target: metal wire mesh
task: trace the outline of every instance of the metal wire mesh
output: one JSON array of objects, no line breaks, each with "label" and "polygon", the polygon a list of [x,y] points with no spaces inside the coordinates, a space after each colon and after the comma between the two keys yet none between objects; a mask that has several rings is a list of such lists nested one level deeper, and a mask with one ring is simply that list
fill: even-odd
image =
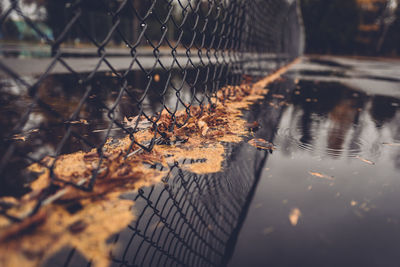
[{"label": "metal wire mesh", "polygon": [[[111,266],[225,266],[229,261],[235,248],[236,241],[249,206],[262,173],[265,168],[269,152],[255,149],[245,143],[228,146],[224,172],[207,175],[198,175],[182,170],[181,165],[194,163],[193,161],[185,162],[172,166],[171,171],[163,180],[161,184],[141,189],[137,193],[124,195],[124,198],[135,200],[135,212],[137,219],[123,231],[110,238],[110,242],[117,245],[110,253]],[[286,107],[282,105],[278,107],[268,104],[275,100],[271,97],[267,97],[257,108],[260,112],[247,114],[247,119],[259,121],[263,125],[269,125],[256,132],[256,136],[268,140],[273,140],[281,116]],[[62,252],[48,260],[45,266],[85,266],[87,262],[76,249],[65,248]],[[289,79],[275,84],[271,88],[270,95],[277,94],[288,95],[296,85]]]},{"label": "metal wire mesh", "polygon": [[[238,85],[245,75],[261,76],[267,74],[302,54],[302,30],[296,1],[282,0],[206,0],[93,1],[26,1],[8,0],[0,3],[0,102],[1,106],[0,175],[0,195],[22,195],[28,190],[24,186],[36,178],[25,169],[32,163],[41,163],[46,156],[56,159],[48,167],[53,181],[62,182],[54,174],[55,163],[61,155],[81,150],[88,151],[95,148],[100,159],[88,182],[73,185],[83,190],[92,189],[104,158],[103,147],[110,139],[130,135],[131,147],[135,145],[148,152],[160,139],[155,136],[147,142],[140,142],[134,137],[142,125],[128,125],[123,123],[125,117],[137,116],[146,120],[163,137],[163,132],[156,127],[162,112],[171,114],[172,128],[184,126],[175,120],[177,110],[186,110],[189,120],[191,107],[212,104],[212,98],[224,85]],[[158,263],[174,262],[178,264],[208,265],[223,254],[222,237],[228,238],[232,229],[217,228],[209,232],[207,221],[232,220],[229,205],[239,205],[235,209],[240,210],[240,205],[233,201],[225,206],[198,205],[202,200],[203,188],[208,181],[207,176],[200,179],[194,175],[183,178],[179,166],[175,166],[170,178],[174,185],[140,190],[136,198],[148,203],[142,213],[148,213],[148,223],[154,217],[166,230],[158,236],[155,230],[149,239],[146,230],[137,232],[137,225],[130,229],[150,247],[145,251],[155,250],[166,256]],[[166,247],[151,246],[160,235],[168,235],[180,241],[196,237],[196,249],[189,247],[181,253],[197,253],[196,262],[186,262],[171,256],[175,241]],[[176,222],[165,220],[162,212],[170,212],[174,206],[174,214],[186,214],[180,217],[179,229],[168,227]],[[197,222],[200,228],[194,231],[191,218],[202,217],[204,213],[215,214]],[[179,190],[193,191],[196,187],[199,193],[181,197]],[[204,239],[204,235],[215,240],[212,247]],[[189,232],[187,236],[176,235],[177,231]],[[127,264],[124,256],[115,263]],[[218,185],[223,190],[231,185],[227,183]],[[40,209],[40,201],[32,213]],[[144,257],[140,265],[147,265]],[[7,215],[1,206],[0,213]]]},{"label": "metal wire mesh", "polygon": [[[159,1],[108,1],[44,2],[42,8],[48,12],[45,21],[52,30],[52,34],[47,33],[27,10],[25,1],[4,2],[1,6],[0,24],[2,28],[4,41],[14,38],[7,35],[5,30],[13,23],[21,23],[40,39],[41,44],[23,47],[20,40],[16,47],[3,42],[0,62],[2,115],[1,153],[0,170],[3,195],[16,186],[16,180],[29,180],[20,170],[32,162],[38,162],[46,156],[58,157],[62,154],[82,149],[96,148],[102,159],[102,148],[110,137],[117,136],[115,127],[123,133],[130,135],[132,142],[145,150],[151,150],[156,141],[155,137],[149,143],[140,143],[135,138],[139,125],[128,128],[122,122],[123,117],[136,115],[146,119],[156,128],[161,111],[165,110],[174,117],[177,110],[185,108],[190,117],[190,107],[211,102],[211,97],[218,89],[227,84],[239,84],[244,74],[264,75],[301,53],[301,30],[295,2],[278,0],[260,1]],[[91,182],[85,185],[88,190],[92,189],[98,170],[93,172]],[[50,55],[36,58],[33,49],[38,49]],[[32,57],[22,57],[27,50],[31,51]],[[183,127],[174,122],[172,127]],[[53,170],[56,160],[49,168]]]}]

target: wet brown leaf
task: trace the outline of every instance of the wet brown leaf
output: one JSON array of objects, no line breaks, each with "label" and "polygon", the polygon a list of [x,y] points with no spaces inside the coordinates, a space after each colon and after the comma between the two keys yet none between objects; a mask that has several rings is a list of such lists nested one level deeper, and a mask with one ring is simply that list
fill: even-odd
[{"label": "wet brown leaf", "polygon": [[260,124],[256,121],[250,123],[246,123],[245,127],[253,131],[258,130],[260,126]]},{"label": "wet brown leaf", "polygon": [[24,136],[20,134],[15,134],[14,136],[13,134],[12,140],[22,141],[26,141],[26,136]]},{"label": "wet brown leaf", "polygon": [[272,94],[272,97],[275,98],[279,99],[283,99],[286,97],[284,95],[280,94]]},{"label": "wet brown leaf", "polygon": [[366,163],[371,165],[375,165],[375,163],[371,161],[366,159],[359,156],[356,156],[356,158]]},{"label": "wet brown leaf", "polygon": [[330,180],[334,180],[336,179],[332,176],[331,176],[324,174],[316,172],[311,172],[311,171],[308,173],[318,178]]},{"label": "wet brown leaf", "polygon": [[271,152],[277,148],[271,143],[263,139],[259,138],[255,139],[251,139],[248,143],[253,146],[260,149],[269,150]]},{"label": "wet brown leaf", "polygon": [[298,221],[302,214],[300,210],[298,208],[294,208],[290,211],[289,216],[289,220],[292,225],[292,226],[296,226],[298,223]]},{"label": "wet brown leaf", "polygon": [[72,124],[83,124],[88,125],[88,124],[87,120],[83,119],[79,119],[81,120],[72,121],[68,121],[65,123]]}]

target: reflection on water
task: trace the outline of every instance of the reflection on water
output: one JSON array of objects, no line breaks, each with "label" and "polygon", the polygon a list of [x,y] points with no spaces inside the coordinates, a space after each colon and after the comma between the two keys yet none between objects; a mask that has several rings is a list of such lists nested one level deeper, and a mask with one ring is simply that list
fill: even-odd
[{"label": "reflection on water", "polygon": [[[269,152],[255,149],[246,142],[238,144],[231,144],[226,146],[227,158],[223,165],[224,172],[205,175],[198,175],[187,172],[180,168],[180,164],[189,164],[194,163],[188,160],[172,166],[170,171],[161,184],[142,189],[137,192],[124,195],[124,198],[135,200],[134,211],[136,218],[125,230],[109,239],[111,244],[117,244],[110,253],[111,266],[224,266],[232,256],[237,237],[266,161],[269,156]],[[253,107],[253,111],[245,115],[248,121],[258,121],[265,126],[258,131],[268,140],[272,140],[283,109],[282,107],[276,109],[268,104],[270,97]],[[66,248],[47,261],[46,266],[86,266],[85,260],[77,251]],[[278,86],[280,94],[288,95],[286,90],[294,86],[293,81],[286,81]]]},{"label": "reflection on water", "polygon": [[[371,150],[372,143],[398,142],[399,132],[395,128],[398,123],[399,99],[383,96],[369,96],[362,92],[353,90],[339,83],[332,82],[328,83],[323,82],[317,83],[306,81],[301,81],[294,92],[292,98],[292,103],[285,112],[278,131],[277,139],[283,146],[283,153],[289,154],[298,148],[335,157],[357,157],[371,149],[369,156],[378,156],[379,150]],[[376,139],[384,129],[394,131],[389,139],[380,138]]]},{"label": "reflection on water", "polygon": [[[227,157],[222,173],[203,175],[196,175],[183,171],[178,163],[170,167],[170,174],[159,184],[122,197],[135,200],[134,212],[137,218],[125,230],[109,238],[109,243],[116,245],[109,254],[113,266],[347,266],[397,266],[400,235],[400,214],[397,209],[400,198],[400,182],[398,174],[400,169],[400,99],[377,94],[373,95],[346,86],[338,82],[328,82],[301,80],[296,84],[292,78],[286,77],[269,87],[270,91],[266,98],[252,108],[245,116],[249,122],[257,121],[261,127],[253,136],[273,143],[278,148],[271,154],[267,151],[257,150],[246,142],[227,146]],[[98,111],[98,117],[88,118],[83,111],[81,118],[88,119],[88,125],[75,125],[92,137],[94,131],[103,129],[108,108],[98,103],[112,103],[115,94],[98,90],[83,110]],[[35,121],[46,123],[44,128],[51,129],[53,112],[70,112],[68,104],[52,106],[52,101],[58,98],[66,99],[63,103],[77,103],[74,97],[79,91],[69,94],[68,86],[53,95],[46,96]],[[67,247],[48,260],[46,266],[84,266],[88,263],[75,249]],[[125,101],[126,109],[119,107],[118,118],[134,115],[135,104]],[[100,87],[112,92],[114,77],[105,75],[99,82]],[[161,107],[156,93],[154,98],[143,101],[152,112]],[[293,210],[297,211],[298,221],[295,225],[288,219]],[[32,129],[39,126],[40,132],[32,132],[30,138],[36,134],[44,134],[41,126],[32,125]],[[140,97],[142,91],[131,88],[132,94]],[[47,147],[38,142],[36,152]],[[59,85],[55,79],[48,84],[55,88]],[[7,96],[12,102],[12,92]],[[49,149],[55,149],[49,141]],[[45,109],[46,105],[53,109]]]},{"label": "reflection on water", "polygon": [[[128,134],[114,123],[122,124],[125,117],[132,117],[137,115],[142,108],[146,115],[151,116],[167,107],[172,112],[177,109],[184,109],[183,103],[197,105],[207,102],[212,93],[210,88],[217,88],[227,83],[235,83],[234,77],[223,74],[221,68],[213,66],[206,69],[190,69],[183,71],[174,70],[169,73],[163,72],[155,72],[147,76],[141,71],[133,71],[127,75],[126,83],[121,84],[121,80],[110,72],[96,74],[89,84],[81,82],[88,74],[55,74],[47,76],[38,86],[38,100],[36,105],[32,106],[32,92],[27,92],[26,86],[22,86],[10,79],[0,80],[0,102],[1,106],[0,115],[0,153],[4,154],[11,141],[17,143],[18,147],[3,176],[0,180],[0,195],[21,195],[25,193],[23,186],[32,179],[23,169],[30,164],[32,158],[37,160],[47,155],[53,155],[58,149],[61,154],[74,152],[80,150],[88,150],[102,142],[107,135],[107,129],[111,127],[110,137],[120,137]],[[33,110],[26,119],[28,119],[21,133],[13,136],[13,130],[31,107]],[[91,89],[90,94],[78,113],[79,120],[70,122],[69,118],[74,114],[88,89]],[[68,131],[67,125],[71,126],[72,136],[66,140],[62,139]],[[218,75],[218,86],[213,78],[212,75]],[[121,88],[125,89],[120,100],[118,100]],[[58,148],[62,141],[67,142]]]},{"label": "reflection on water", "polygon": [[[277,148],[271,155],[268,151],[258,150],[245,142],[227,147],[227,157],[223,172],[210,175],[195,175],[181,170],[178,165],[173,166],[170,173],[160,184],[123,197],[135,200],[135,212],[137,219],[124,231],[110,238],[110,243],[117,244],[110,254],[113,266],[283,266],[342,266],[348,263],[355,265],[393,265],[397,244],[400,239],[400,215],[397,211],[397,204],[400,199],[400,183],[398,176],[400,153],[400,120],[399,99],[381,96],[371,96],[336,83],[320,83],[301,81],[296,85],[292,79],[287,77],[269,87],[270,92],[262,102],[256,105],[246,115],[247,121],[259,121],[260,129],[254,133],[256,138],[262,138],[275,144]],[[68,266],[82,266],[86,264],[84,259],[77,251],[66,248],[47,261],[46,267],[61,264]],[[295,226],[288,218],[293,210],[298,210],[298,221]]]},{"label": "reflection on water", "polygon": [[[260,181],[239,236],[229,266],[397,266],[400,235],[400,216],[398,205],[400,198],[400,99],[388,96],[377,95],[371,95],[348,87],[338,82],[328,82],[301,80],[288,100],[288,105],[282,113],[273,141],[277,148],[265,164]],[[288,217],[294,210],[300,211],[297,225],[293,225]],[[258,132],[257,137],[264,138]]]}]

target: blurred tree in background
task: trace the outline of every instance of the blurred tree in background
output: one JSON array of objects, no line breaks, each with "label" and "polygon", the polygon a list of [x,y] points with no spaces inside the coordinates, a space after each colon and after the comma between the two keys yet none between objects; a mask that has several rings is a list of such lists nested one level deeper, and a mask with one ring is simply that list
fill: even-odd
[{"label": "blurred tree in background", "polygon": [[306,33],[306,53],[323,53],[343,54],[354,53],[356,49],[356,36],[358,31],[358,27],[360,19],[360,10],[357,4],[356,0],[337,0],[333,1],[319,0],[302,0],[301,3]]},{"label": "blurred tree in background", "polygon": [[306,33],[306,53],[331,54],[380,55],[400,55],[400,7],[398,0],[337,0],[333,1],[319,0],[301,0],[301,4]]},{"label": "blurred tree in background", "polygon": [[388,29],[387,33],[385,35],[382,46],[380,52],[381,52],[386,55],[397,56],[395,55],[400,56],[400,5],[398,5],[396,10],[395,13],[395,19]]}]

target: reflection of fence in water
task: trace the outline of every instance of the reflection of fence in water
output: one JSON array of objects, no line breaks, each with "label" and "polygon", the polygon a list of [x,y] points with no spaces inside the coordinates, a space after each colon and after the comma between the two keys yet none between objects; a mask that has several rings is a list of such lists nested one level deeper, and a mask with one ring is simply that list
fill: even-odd
[{"label": "reflection of fence in water", "polygon": [[[144,188],[134,197],[137,220],[126,230],[116,237],[115,241],[121,249],[113,252],[111,257],[115,266],[174,266],[178,265],[191,266],[218,266],[225,265],[229,260],[234,248],[237,236],[251,200],[255,189],[266,162],[268,152],[255,150],[245,143],[226,147],[228,157],[225,163],[224,172],[201,176],[186,172],[179,168],[178,164],[172,167],[171,172],[164,180],[164,185],[160,185],[149,188]],[[247,115],[248,120],[258,120],[263,127],[255,134],[267,140],[273,140],[278,123],[285,106],[276,109],[267,103],[271,100],[267,98],[256,107],[257,112],[252,112]],[[271,88],[271,92],[286,95],[294,86],[290,79],[276,84]],[[181,164],[190,164],[189,161]]]},{"label": "reflection of fence in water", "polygon": [[[140,189],[137,194],[124,196],[135,201],[135,212],[137,219],[125,230],[111,239],[117,245],[111,254],[112,266],[218,266],[225,265],[231,257],[242,222],[246,215],[248,207],[267,159],[268,152],[255,150],[245,143],[227,146],[227,158],[223,172],[209,175],[197,175],[183,170],[179,167],[196,161],[183,161],[172,166],[168,175],[163,179],[163,183],[152,187]],[[260,104],[256,106],[257,112],[251,112],[247,115],[248,121],[256,120],[264,126],[256,132],[256,136],[269,140],[273,140],[280,117],[285,107],[276,108],[267,104],[272,100],[267,98]],[[270,93],[288,94],[295,85],[290,79],[273,85]],[[71,253],[63,266],[73,266],[77,259],[75,253]]]}]

